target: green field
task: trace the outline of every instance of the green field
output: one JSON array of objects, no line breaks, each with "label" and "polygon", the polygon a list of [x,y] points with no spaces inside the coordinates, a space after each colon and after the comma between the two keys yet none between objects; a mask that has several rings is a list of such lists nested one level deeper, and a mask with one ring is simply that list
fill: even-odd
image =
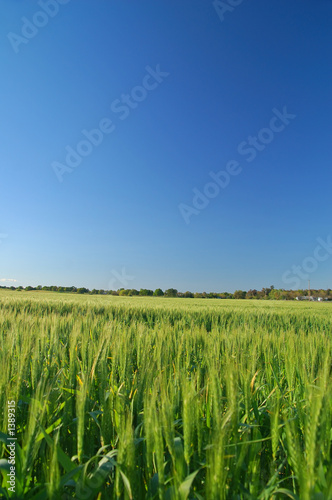
[{"label": "green field", "polygon": [[[1,498],[48,499],[213,499],[271,499],[288,498],[308,500],[332,499],[332,398],[331,369],[332,305],[328,303],[186,299],[73,295],[39,292],[13,292],[0,290],[1,424]],[[15,494],[8,489],[8,425],[7,401],[15,401],[16,419]]]}]

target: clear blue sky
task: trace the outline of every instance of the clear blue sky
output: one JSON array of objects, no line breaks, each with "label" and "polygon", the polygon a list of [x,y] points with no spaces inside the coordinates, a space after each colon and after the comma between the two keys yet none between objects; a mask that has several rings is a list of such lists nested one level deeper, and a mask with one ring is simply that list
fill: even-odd
[{"label": "clear blue sky", "polygon": [[[223,14],[210,0],[125,1],[62,0],[60,4],[23,0],[2,0],[0,9],[1,105],[0,137],[1,191],[0,248],[0,279],[15,279],[19,285],[73,285],[94,288],[120,288],[119,274],[130,275],[126,288],[176,288],[182,291],[230,291],[268,286],[291,288],[282,279],[283,274],[315,253],[318,237],[325,239],[332,234],[331,222],[332,2],[328,0],[246,0]],[[90,153],[70,172],[65,172],[60,183],[52,165],[57,162],[68,168],[66,147],[75,148],[85,138],[81,131],[96,129],[104,118],[112,121],[98,146],[85,145]],[[229,184],[200,211],[193,206],[194,188],[202,192],[211,179],[209,173],[223,171],[231,160],[237,161],[239,174],[230,176]],[[311,287],[331,287],[332,254],[310,270]],[[276,119],[272,122],[281,132],[271,132],[270,123],[276,110],[282,114],[284,107],[293,117],[286,126]],[[247,143],[260,133],[266,144],[248,152]],[[194,209],[187,224],[179,208],[185,205]],[[163,76],[146,76],[159,69]]]}]

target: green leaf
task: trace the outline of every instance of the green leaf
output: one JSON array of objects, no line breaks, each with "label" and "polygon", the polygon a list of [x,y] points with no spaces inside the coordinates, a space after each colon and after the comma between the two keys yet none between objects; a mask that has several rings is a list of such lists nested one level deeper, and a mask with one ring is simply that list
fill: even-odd
[{"label": "green leaf", "polygon": [[154,498],[158,493],[159,482],[159,478],[158,473],[155,473],[151,479],[150,480],[149,486],[148,489],[148,494],[147,498]]},{"label": "green leaf", "polygon": [[198,470],[194,472],[187,476],[185,480],[183,481],[179,487],[179,492],[181,500],[185,500],[187,499],[193,482],[200,469],[198,469]]},{"label": "green leaf", "polygon": [[6,446],[8,441],[8,440],[10,437],[10,436],[1,432],[0,433],[0,441],[4,443]]},{"label": "green leaf", "polygon": [[[56,421],[46,429],[45,430],[46,434],[50,434],[54,429],[61,426],[62,425],[61,423],[62,419],[60,418]],[[36,442],[40,441],[44,436],[43,432],[42,431],[36,439]]]},{"label": "green leaf", "polygon": [[48,492],[46,488],[39,492],[35,495],[31,497],[29,495],[29,500],[48,500]]},{"label": "green leaf", "polygon": [[121,476],[123,480],[124,485],[130,499],[131,500],[133,499],[131,490],[130,483],[128,479],[123,472],[119,469],[120,471]]},{"label": "green leaf", "polygon": [[1,499],[8,499],[9,497],[7,491],[1,487],[0,486],[0,491]]},{"label": "green leaf", "polygon": [[72,478],[82,470],[83,466],[81,465],[80,465],[76,467],[69,472],[64,475],[60,480],[60,487],[62,487],[70,484],[75,486],[77,482],[73,481],[73,483],[69,482],[73,479]]},{"label": "green leaf", "polygon": [[184,456],[184,452],[181,439],[180,437],[176,437],[174,440],[175,460],[175,470],[178,477],[178,481],[181,482],[184,480],[186,471],[185,473],[186,466]]},{"label": "green leaf", "polygon": [[209,429],[211,428],[210,411],[210,393],[209,391],[207,396],[206,411],[206,424]]},{"label": "green leaf", "polygon": [[9,460],[3,459],[1,459],[0,462],[0,470],[7,471],[9,472],[10,470],[10,465],[8,461]]},{"label": "green leaf", "polygon": [[[70,459],[63,451],[60,447],[59,445],[56,445],[57,454],[59,462],[67,473],[73,470],[76,466]],[[51,437],[47,434],[46,430],[40,425],[39,426],[40,428],[48,445],[52,448],[55,446],[53,441]]]},{"label": "green leaf", "polygon": [[289,490],[284,488],[280,488],[280,489],[273,491],[274,495],[278,493],[284,494],[285,495],[294,500],[300,500],[298,496]]},{"label": "green leaf", "polygon": [[194,492],[195,497],[199,500],[204,500],[204,499],[198,492]]},{"label": "green leaf", "polygon": [[[111,450],[109,453],[102,457],[98,464],[98,466],[91,474],[87,475],[86,472],[90,464],[101,457],[97,455],[88,460],[84,466],[83,474],[77,482],[68,481],[67,485],[76,486],[76,493],[79,499],[83,493],[85,500],[93,500],[98,492],[102,489],[107,477],[117,464],[113,457],[117,454],[117,450]],[[69,479],[70,474],[68,476]]]}]

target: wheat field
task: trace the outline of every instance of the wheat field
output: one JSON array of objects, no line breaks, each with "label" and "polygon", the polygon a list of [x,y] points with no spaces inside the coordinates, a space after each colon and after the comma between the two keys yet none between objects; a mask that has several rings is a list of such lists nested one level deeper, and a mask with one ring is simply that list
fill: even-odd
[{"label": "wheat field", "polygon": [[[148,298],[140,297],[88,296],[40,292],[13,292],[0,290],[1,426],[1,498],[48,499],[242,499],[263,500],[285,498],[309,500],[332,499],[331,439],[332,435],[331,337],[332,331],[331,304],[261,301]],[[16,493],[12,493],[8,488],[7,401],[16,402]]]}]

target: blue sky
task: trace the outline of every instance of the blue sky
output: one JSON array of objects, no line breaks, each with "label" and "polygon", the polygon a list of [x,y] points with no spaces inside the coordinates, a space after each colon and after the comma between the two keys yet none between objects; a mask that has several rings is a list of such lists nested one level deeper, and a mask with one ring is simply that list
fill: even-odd
[{"label": "blue sky", "polygon": [[[183,291],[230,291],[268,286],[292,288],[293,265],[301,266],[305,261],[312,288],[331,288],[332,251],[326,253],[326,259],[313,263],[318,238],[325,240],[331,235],[331,100],[332,2],[328,0],[245,0],[226,10],[210,1],[197,0],[128,2],[80,0],[45,1],[3,0],[0,9],[1,104],[0,147],[2,216],[0,220],[0,279],[15,279],[20,285],[73,285],[94,288],[176,288]],[[214,197],[201,201],[202,210],[194,206],[194,188],[203,194],[213,172],[225,171],[230,161],[236,162],[238,175],[230,175],[228,184]],[[98,129],[102,120],[107,132],[93,136],[100,145],[91,145],[82,132]],[[67,147],[85,154],[74,169],[66,159]],[[271,121],[276,113],[293,116],[289,119]],[[243,153],[254,146],[254,153]],[[271,122],[279,131],[271,131]]]}]

